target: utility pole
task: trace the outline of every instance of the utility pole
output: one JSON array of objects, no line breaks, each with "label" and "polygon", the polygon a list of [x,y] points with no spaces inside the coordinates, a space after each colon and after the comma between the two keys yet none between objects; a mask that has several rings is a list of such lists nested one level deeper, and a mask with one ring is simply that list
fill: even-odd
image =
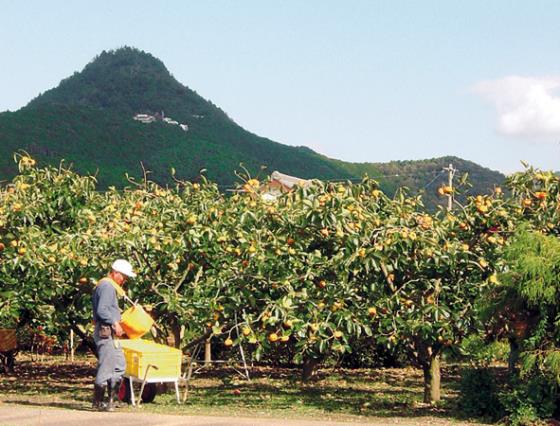
[{"label": "utility pole", "polygon": [[451,162],[448,167],[444,168],[443,169],[443,170],[448,172],[448,185],[450,189],[448,196],[448,201],[447,210],[450,211],[452,210],[453,202],[453,178],[456,171],[453,166]]}]

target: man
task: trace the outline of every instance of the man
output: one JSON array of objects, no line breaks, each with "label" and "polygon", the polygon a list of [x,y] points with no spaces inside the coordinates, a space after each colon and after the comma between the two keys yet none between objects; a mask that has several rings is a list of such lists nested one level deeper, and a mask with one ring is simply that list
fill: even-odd
[{"label": "man", "polygon": [[[113,337],[123,336],[123,331],[120,325],[121,315],[118,305],[117,295],[123,296],[125,293],[122,287],[128,278],[132,278],[136,276],[130,263],[122,259],[118,259],[112,265],[112,269],[108,276],[98,282],[93,293],[93,317],[95,325],[94,338],[98,355],[97,371],[94,388],[94,397],[92,408],[109,411],[113,411],[115,397],[121,384],[126,365],[123,351]],[[108,404],[103,404],[103,397],[107,387],[109,398]]]}]

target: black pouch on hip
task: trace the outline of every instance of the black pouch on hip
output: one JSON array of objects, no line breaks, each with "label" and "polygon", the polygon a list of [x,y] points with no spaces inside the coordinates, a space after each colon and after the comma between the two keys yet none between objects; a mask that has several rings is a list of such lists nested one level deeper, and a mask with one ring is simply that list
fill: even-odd
[{"label": "black pouch on hip", "polygon": [[111,337],[112,331],[111,326],[109,325],[100,325],[99,332],[99,337],[103,339],[107,339],[107,338]]}]

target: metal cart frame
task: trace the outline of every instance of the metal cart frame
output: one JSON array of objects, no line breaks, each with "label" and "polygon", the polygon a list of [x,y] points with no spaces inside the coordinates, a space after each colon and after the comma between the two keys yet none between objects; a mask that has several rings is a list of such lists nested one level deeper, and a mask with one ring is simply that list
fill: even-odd
[{"label": "metal cart frame", "polygon": [[[142,396],[144,389],[145,385],[151,383],[174,383],[175,390],[177,403],[179,404],[181,403],[179,391],[179,382],[181,379],[180,377],[160,378],[148,378],[147,375],[150,367],[154,367],[155,366],[149,365],[146,371],[144,378],[139,378],[135,376],[125,374],[124,377],[129,378],[131,405],[137,407],[141,406],[142,400]],[[138,403],[136,403],[136,399],[134,391],[134,382],[141,383],[141,387],[138,396]]]}]

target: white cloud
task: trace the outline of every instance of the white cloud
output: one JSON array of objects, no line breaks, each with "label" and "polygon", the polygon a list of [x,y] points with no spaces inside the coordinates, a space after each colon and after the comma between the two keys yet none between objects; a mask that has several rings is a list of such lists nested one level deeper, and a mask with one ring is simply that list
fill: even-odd
[{"label": "white cloud", "polygon": [[510,76],[496,80],[482,81],[473,86],[473,91],[489,101],[495,106],[498,116],[497,128],[500,133],[511,136],[522,136],[533,140],[550,141],[557,141],[560,136],[560,96],[554,92],[560,88],[560,77],[531,77]]}]

